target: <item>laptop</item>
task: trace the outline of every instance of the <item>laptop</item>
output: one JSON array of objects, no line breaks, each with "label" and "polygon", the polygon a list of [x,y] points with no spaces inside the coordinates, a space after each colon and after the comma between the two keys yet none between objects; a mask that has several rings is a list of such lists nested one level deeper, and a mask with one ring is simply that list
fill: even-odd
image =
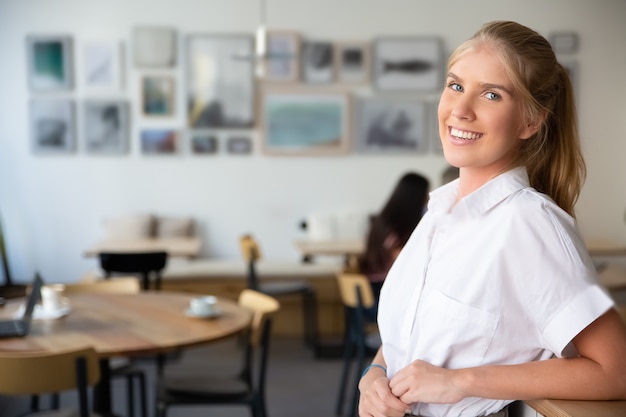
[{"label": "laptop", "polygon": [[40,298],[41,288],[43,284],[43,281],[38,273],[36,273],[32,286],[31,291],[27,298],[23,316],[19,318],[8,320],[0,320],[0,338],[17,337],[25,336],[28,334],[33,313],[36,305]]}]

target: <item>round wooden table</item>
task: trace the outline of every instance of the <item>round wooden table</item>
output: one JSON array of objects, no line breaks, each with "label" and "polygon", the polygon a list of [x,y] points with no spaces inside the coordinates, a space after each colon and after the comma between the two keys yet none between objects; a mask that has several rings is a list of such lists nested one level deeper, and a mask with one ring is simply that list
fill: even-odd
[{"label": "round wooden table", "polygon": [[[137,294],[100,294],[88,293],[74,294],[69,297],[71,312],[67,316],[52,320],[32,320],[29,334],[22,338],[0,339],[0,351],[42,351],[57,352],[91,345],[101,357],[102,376],[94,394],[94,410],[103,413],[111,412],[111,399],[108,358],[115,356],[142,356],[166,353],[182,348],[213,342],[236,334],[248,327],[252,313],[227,299],[219,299],[218,306],[222,313],[219,317],[208,319],[188,317],[185,312],[193,295],[167,292],[145,292]],[[23,301],[11,300],[0,312],[0,317],[10,317]]]}]

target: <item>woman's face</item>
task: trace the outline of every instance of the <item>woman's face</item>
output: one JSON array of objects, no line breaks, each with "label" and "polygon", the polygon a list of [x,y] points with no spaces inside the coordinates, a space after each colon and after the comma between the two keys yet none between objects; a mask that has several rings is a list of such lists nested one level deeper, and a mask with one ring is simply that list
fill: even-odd
[{"label": "woman's face", "polygon": [[531,137],[536,129],[529,126],[523,115],[521,99],[515,92],[511,81],[502,62],[491,50],[483,47],[466,53],[450,67],[438,108],[439,132],[446,160],[452,165],[460,167],[465,175],[470,175],[481,184],[510,168],[521,140]]}]

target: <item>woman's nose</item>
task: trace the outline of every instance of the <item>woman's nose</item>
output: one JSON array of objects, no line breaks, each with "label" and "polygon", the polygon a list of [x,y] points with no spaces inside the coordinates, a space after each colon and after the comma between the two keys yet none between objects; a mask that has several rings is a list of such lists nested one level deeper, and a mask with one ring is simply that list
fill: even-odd
[{"label": "woman's nose", "polygon": [[470,99],[466,97],[460,97],[454,104],[452,108],[452,116],[458,119],[467,120],[473,120],[475,117],[473,106]]}]

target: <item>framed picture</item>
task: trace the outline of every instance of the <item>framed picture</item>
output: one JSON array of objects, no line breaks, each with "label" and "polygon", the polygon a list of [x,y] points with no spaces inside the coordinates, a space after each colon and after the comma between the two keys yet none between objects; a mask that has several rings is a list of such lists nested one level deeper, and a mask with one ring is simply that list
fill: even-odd
[{"label": "framed picture", "polygon": [[252,56],[253,52],[252,36],[247,35],[191,35],[187,38],[186,49],[186,64],[188,125],[192,128],[240,128],[251,127],[254,122],[255,87],[253,77],[254,64],[253,60],[238,58],[242,55]]},{"label": "framed picture", "polygon": [[335,44],[334,48],[335,52],[335,70],[337,82],[346,83],[365,83],[369,82],[371,61],[370,46],[368,42],[342,42]]},{"label": "framed picture", "polygon": [[59,99],[39,99],[30,101],[30,124],[31,146],[33,152],[37,154],[64,154],[73,152],[75,149],[75,118],[74,105],[71,100]]},{"label": "framed picture", "polygon": [[172,154],[176,153],[177,149],[178,135],[176,130],[164,128],[152,128],[148,129],[142,129],[140,133],[141,145],[141,150],[143,154]]},{"label": "framed picture", "polygon": [[42,91],[71,90],[73,87],[73,57],[72,38],[69,36],[57,35],[59,36],[39,36],[31,35],[26,37],[27,45],[28,69],[29,73],[28,78],[31,91]]},{"label": "framed picture", "polygon": [[227,149],[228,153],[233,154],[246,155],[252,153],[252,140],[248,137],[229,137],[227,140]]},{"label": "framed picture", "polygon": [[143,76],[141,84],[141,95],[142,111],[145,116],[170,116],[174,115],[175,92],[175,85],[174,78],[170,76]]},{"label": "framed picture", "polygon": [[429,151],[433,154],[438,155],[443,155],[443,147],[441,142],[441,138],[439,133],[438,114],[439,98],[433,101],[425,101],[426,109],[426,128],[425,133],[430,143],[430,147]]},{"label": "framed picture", "polygon": [[303,75],[304,81],[310,83],[329,83],[334,80],[333,45],[329,42],[312,41],[310,42],[304,42],[302,55]]},{"label": "framed picture", "polygon": [[356,134],[355,140],[356,148],[359,152],[374,153],[420,153],[427,151],[426,128],[426,105],[420,101],[415,101],[374,98],[360,100],[357,107]]},{"label": "framed picture", "polygon": [[299,90],[271,91],[267,90],[263,96],[261,108],[262,116],[261,130],[263,146],[263,150],[268,154],[281,155],[337,155],[347,153],[349,149],[350,97],[347,92]]},{"label": "framed picture", "polygon": [[172,67],[176,65],[177,43],[177,33],[175,29],[169,27],[149,26],[137,27],[133,30],[133,50],[134,62],[136,67]]},{"label": "framed picture", "polygon": [[83,126],[84,130],[85,150],[87,153],[98,154],[122,154],[128,152],[129,112],[129,105],[127,101],[119,100],[102,100],[98,101],[92,100],[84,102],[84,121]]},{"label": "framed picture", "polygon": [[378,39],[374,42],[373,53],[374,85],[378,90],[395,91],[432,91],[442,88],[443,59],[442,44],[440,38],[427,38],[415,37],[395,38],[388,37]]},{"label": "framed picture", "polygon": [[194,133],[191,137],[191,149],[194,154],[216,154],[218,150],[218,138],[213,134],[204,134]]},{"label": "framed picture", "polygon": [[557,32],[549,35],[549,40],[555,53],[573,53],[577,52],[578,48],[578,34],[575,32]]},{"label": "framed picture", "polygon": [[265,78],[267,81],[290,82],[295,82],[299,80],[300,68],[300,38],[297,32],[291,31],[268,31],[266,44],[267,52],[267,57],[264,68]]},{"label": "framed picture", "polygon": [[121,63],[122,49],[121,43],[117,42],[100,42],[95,41],[84,44],[84,82],[86,87],[92,89],[120,89],[122,86],[122,67]]}]

